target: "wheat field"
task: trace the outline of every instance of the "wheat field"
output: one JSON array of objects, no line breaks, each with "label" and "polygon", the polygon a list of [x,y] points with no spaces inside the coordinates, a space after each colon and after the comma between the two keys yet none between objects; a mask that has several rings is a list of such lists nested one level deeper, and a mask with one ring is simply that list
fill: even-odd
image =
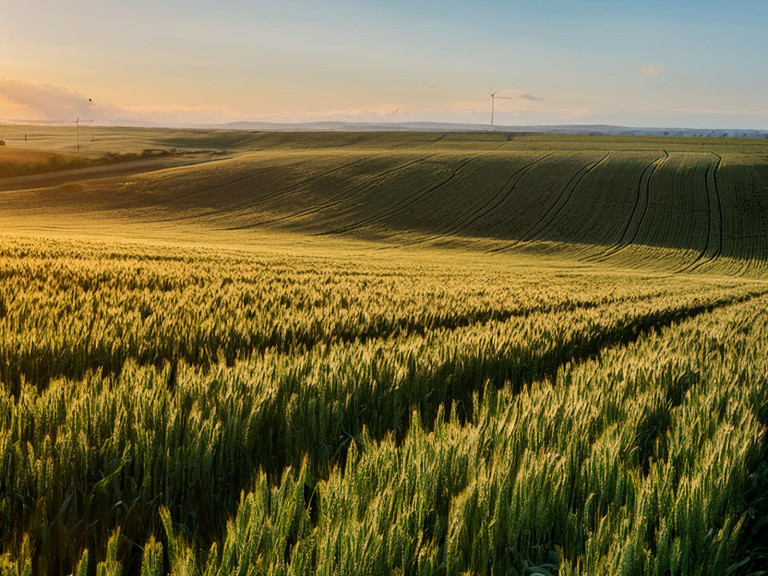
[{"label": "wheat field", "polygon": [[3,126],[0,171],[0,573],[101,575],[419,574],[604,575],[760,574],[768,567],[768,270],[768,142],[759,140],[564,136],[491,133],[297,133],[89,128],[77,153],[69,129]]}]

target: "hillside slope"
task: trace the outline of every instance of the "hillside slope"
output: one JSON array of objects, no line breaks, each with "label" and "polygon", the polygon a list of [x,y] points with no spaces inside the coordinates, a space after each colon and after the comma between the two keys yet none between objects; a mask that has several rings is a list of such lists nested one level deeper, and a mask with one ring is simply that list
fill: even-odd
[{"label": "hillside slope", "polygon": [[[261,134],[125,130],[114,134],[117,151],[165,150],[162,162],[94,166],[0,181],[0,574],[116,575],[521,574],[597,575],[758,574],[768,559],[768,331],[766,269],[766,147],[761,142],[431,134]],[[47,148],[57,155],[68,144],[51,138]]]},{"label": "hillside slope", "polygon": [[220,140],[218,134],[164,135],[156,144],[221,146],[231,154],[205,163],[81,182],[74,174],[70,183],[33,189],[10,190],[0,193],[0,220],[10,226],[49,226],[53,214],[57,226],[87,227],[95,222],[144,226],[146,230],[171,228],[216,231],[280,230],[366,239],[406,245],[452,245],[492,252],[532,251],[633,266],[660,266],[679,271],[709,269],[730,273],[760,273],[768,251],[768,144],[760,141],[542,136],[514,136],[499,134],[280,134],[245,134]]}]

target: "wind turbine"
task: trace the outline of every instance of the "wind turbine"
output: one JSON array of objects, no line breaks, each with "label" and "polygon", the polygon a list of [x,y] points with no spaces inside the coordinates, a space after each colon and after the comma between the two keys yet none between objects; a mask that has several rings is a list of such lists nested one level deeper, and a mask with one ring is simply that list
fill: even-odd
[{"label": "wind turbine", "polygon": [[80,145],[80,136],[79,127],[81,123],[91,123],[94,121],[92,120],[84,120],[78,117],[74,122],[76,124],[77,142],[77,150],[79,153]]},{"label": "wind turbine", "polygon": [[497,92],[489,93],[489,95],[491,98],[491,109],[490,124],[492,128],[494,125],[495,103],[495,99],[506,99],[511,100],[515,98],[504,96],[496,96]]}]

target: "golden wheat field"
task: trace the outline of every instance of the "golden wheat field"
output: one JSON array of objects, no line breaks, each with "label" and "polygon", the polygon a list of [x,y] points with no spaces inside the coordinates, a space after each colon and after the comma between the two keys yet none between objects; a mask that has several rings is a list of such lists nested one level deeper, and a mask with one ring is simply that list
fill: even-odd
[{"label": "golden wheat field", "polygon": [[3,126],[0,176],[0,574],[147,575],[608,575],[761,574],[768,565],[768,140],[581,136],[496,133],[287,133],[88,127],[77,152],[68,128]]}]

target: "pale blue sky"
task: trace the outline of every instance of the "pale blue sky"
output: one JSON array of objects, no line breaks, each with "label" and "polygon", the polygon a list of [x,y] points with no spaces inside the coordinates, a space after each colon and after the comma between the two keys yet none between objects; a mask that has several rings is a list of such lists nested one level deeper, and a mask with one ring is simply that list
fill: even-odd
[{"label": "pale blue sky", "polygon": [[[294,0],[249,2],[234,0],[205,1],[5,0],[0,25],[0,117],[49,117],[82,113],[106,120],[141,119],[163,122],[204,122],[246,119],[291,120],[338,119],[479,122],[488,121],[487,91],[498,90],[510,99],[496,101],[499,124],[604,123],[665,126],[768,128],[768,33],[768,4],[765,0],[608,2],[604,0],[570,1],[388,1]],[[94,99],[91,106],[73,93]]]}]

